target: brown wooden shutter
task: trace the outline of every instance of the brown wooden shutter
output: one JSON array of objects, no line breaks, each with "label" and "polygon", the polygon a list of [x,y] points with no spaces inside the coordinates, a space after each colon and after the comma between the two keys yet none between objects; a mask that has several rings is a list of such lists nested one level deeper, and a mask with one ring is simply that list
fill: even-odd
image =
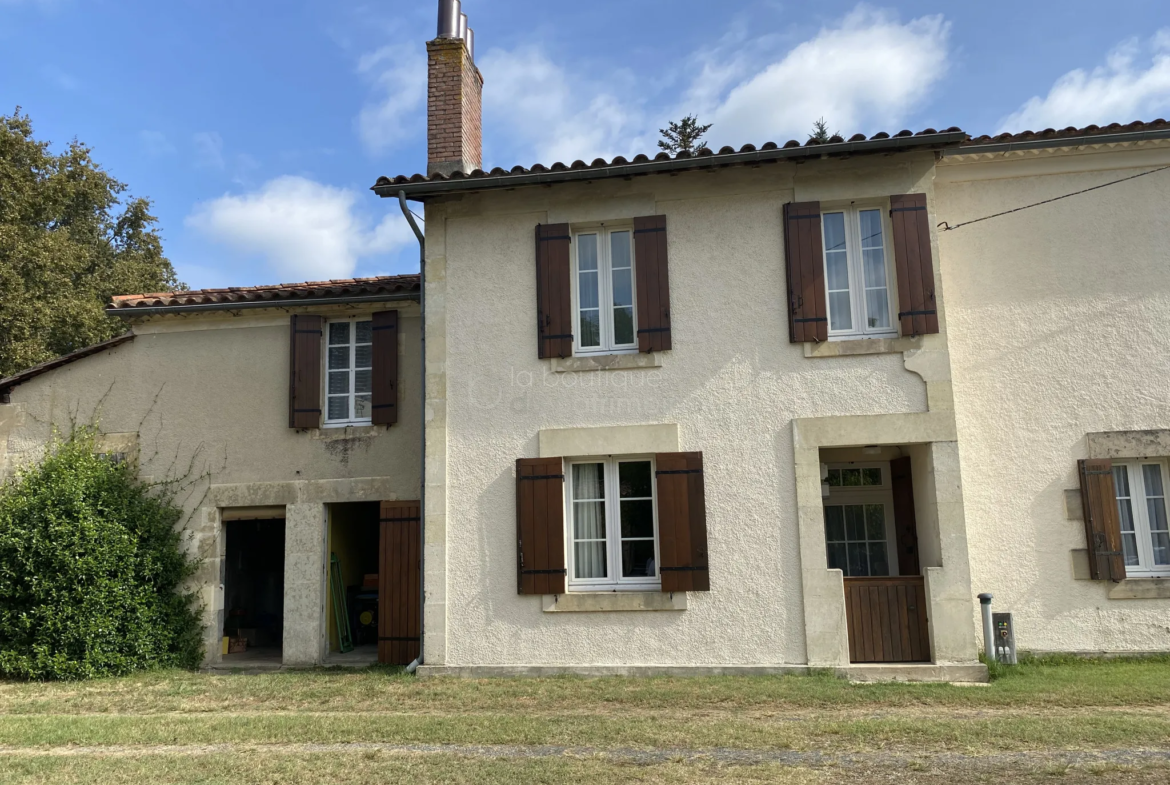
[{"label": "brown wooden shutter", "polygon": [[936,308],[934,275],[926,199],[925,194],[891,195],[891,219],[898,290],[901,334],[905,336],[939,333],[939,327]]},{"label": "brown wooden shutter", "polygon": [[570,255],[571,241],[570,226],[566,224],[536,225],[537,310],[538,320],[538,358],[567,357],[572,355],[573,337],[573,320],[570,283],[571,272]]},{"label": "brown wooden shutter", "polygon": [[290,364],[289,427],[299,429],[316,428],[320,426],[322,401],[322,368],[323,360],[322,345],[325,320],[320,316],[293,315],[290,324]]},{"label": "brown wooden shutter", "polygon": [[564,473],[562,458],[537,458],[533,459],[518,459],[516,467],[517,493],[518,594],[559,594],[565,592],[564,511]]},{"label": "brown wooden shutter", "polygon": [[667,253],[666,215],[639,217],[634,218],[634,261],[636,280],[638,346],[640,352],[671,350],[670,304]]},{"label": "brown wooden shutter", "polygon": [[663,592],[686,591],[708,591],[710,587],[708,565],[702,452],[656,454],[656,484],[658,515],[661,588]]},{"label": "brown wooden shutter", "polygon": [[398,310],[375,312],[372,319],[372,424],[392,426],[398,421],[398,363],[399,359],[398,322]]},{"label": "brown wooden shutter", "polygon": [[1078,465],[1091,579],[1121,581],[1126,577],[1125,566],[1123,557],[1120,526],[1111,460],[1107,459],[1078,460]]},{"label": "brown wooden shutter", "polygon": [[419,656],[421,637],[420,577],[421,509],[419,501],[381,501],[380,508],[379,578],[378,617],[378,662],[388,664],[407,665]]},{"label": "brown wooden shutter", "polygon": [[822,342],[828,339],[827,301],[825,287],[820,202],[785,203],[783,210],[784,218],[785,252],[788,285],[790,342]]},{"label": "brown wooden shutter", "polygon": [[912,477],[911,458],[907,456],[893,459],[890,463],[893,509],[899,574],[903,576],[917,575],[921,574]]}]

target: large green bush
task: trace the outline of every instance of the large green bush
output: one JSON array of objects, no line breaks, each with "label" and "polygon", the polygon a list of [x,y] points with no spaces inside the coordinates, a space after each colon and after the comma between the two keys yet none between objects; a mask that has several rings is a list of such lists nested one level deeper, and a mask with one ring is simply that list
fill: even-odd
[{"label": "large green bush", "polygon": [[116,463],[94,453],[95,429],[82,428],[53,444],[42,462],[24,469],[0,487],[0,675],[28,679],[77,679],[119,675],[147,667],[195,667],[201,659],[200,626],[192,594],[181,589],[182,581],[191,575],[195,564],[181,552],[177,525],[182,515],[165,487],[153,487],[140,481],[133,463]]}]

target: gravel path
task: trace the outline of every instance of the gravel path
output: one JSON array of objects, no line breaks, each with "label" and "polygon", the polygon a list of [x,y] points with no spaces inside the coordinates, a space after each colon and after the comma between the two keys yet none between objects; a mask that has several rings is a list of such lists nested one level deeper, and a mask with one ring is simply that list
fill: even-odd
[{"label": "gravel path", "polygon": [[596,758],[640,764],[672,762],[710,762],[745,765],[772,763],[805,767],[895,767],[928,765],[932,768],[990,771],[1048,766],[1082,766],[1090,764],[1106,764],[1124,766],[1170,765],[1170,749],[1136,749],[999,752],[971,755],[952,753],[857,752],[837,753],[807,751],[767,751],[728,749],[652,749],[571,747],[553,746],[342,743],[338,744],[219,744],[197,745],[121,745],[16,747],[0,746],[0,756],[95,756],[110,757],[219,755],[254,751],[279,754],[354,753],[378,752],[405,755],[453,755],[485,759],[567,757]]}]

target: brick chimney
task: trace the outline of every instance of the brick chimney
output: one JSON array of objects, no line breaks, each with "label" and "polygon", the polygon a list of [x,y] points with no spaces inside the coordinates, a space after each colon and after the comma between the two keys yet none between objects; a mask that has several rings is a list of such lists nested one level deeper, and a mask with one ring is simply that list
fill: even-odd
[{"label": "brick chimney", "polygon": [[428,175],[438,174],[449,175],[457,170],[467,173],[482,167],[482,76],[474,63],[473,31],[467,27],[467,15],[461,13],[460,0],[439,0],[438,36],[427,43],[428,59]]}]

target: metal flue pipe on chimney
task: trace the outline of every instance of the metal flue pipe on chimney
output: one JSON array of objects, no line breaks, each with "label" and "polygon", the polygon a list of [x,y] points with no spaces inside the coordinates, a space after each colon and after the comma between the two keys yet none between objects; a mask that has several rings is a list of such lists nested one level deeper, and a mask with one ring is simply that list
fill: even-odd
[{"label": "metal flue pipe on chimney", "polygon": [[461,20],[465,20],[466,16],[461,13],[461,0],[438,0],[438,15],[437,38],[462,38],[460,30]]},{"label": "metal flue pipe on chimney", "polygon": [[439,0],[438,9],[437,38],[456,39],[462,39],[467,49],[469,57],[474,61],[474,31],[468,27],[468,15],[461,12],[461,0]]}]

